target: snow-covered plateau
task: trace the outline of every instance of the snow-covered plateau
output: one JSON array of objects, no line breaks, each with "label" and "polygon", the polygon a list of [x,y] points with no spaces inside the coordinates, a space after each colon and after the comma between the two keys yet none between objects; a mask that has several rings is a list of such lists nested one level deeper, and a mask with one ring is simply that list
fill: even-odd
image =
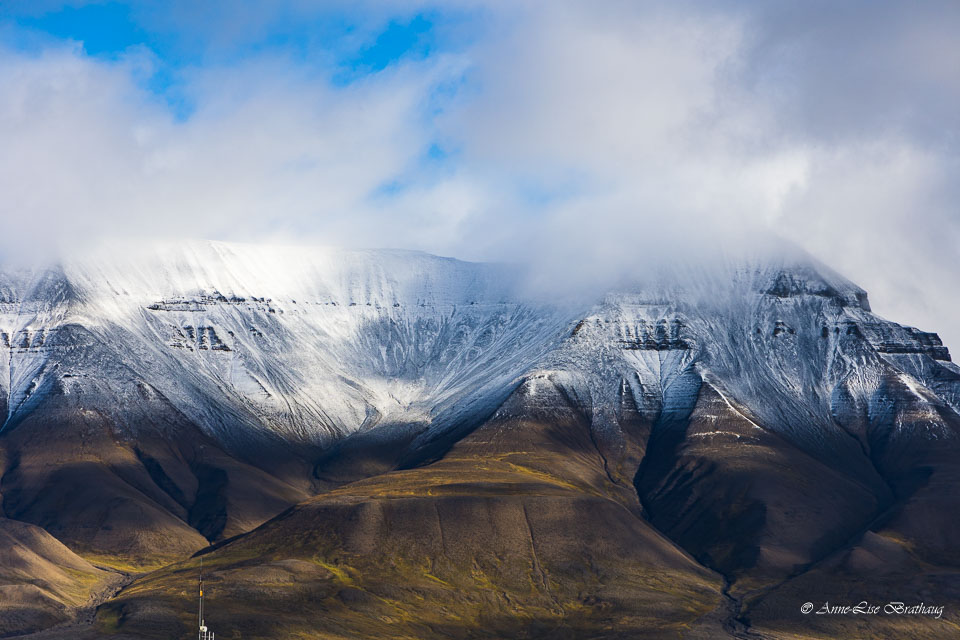
[{"label": "snow-covered plateau", "polygon": [[[107,413],[119,430],[133,436],[138,428],[138,402],[144,395],[161,396],[210,435],[228,444],[265,431],[291,441],[325,445],[354,432],[374,431],[382,425],[405,426],[427,438],[473,416],[488,416],[522,380],[562,369],[577,379],[570,383],[596,407],[612,399],[623,379],[648,411],[692,403],[702,379],[713,385],[739,410],[796,441],[822,445],[842,436],[842,416],[855,406],[878,412],[890,370],[913,395],[960,410],[960,372],[936,335],[901,326],[871,314],[865,291],[798,252],[695,268],[671,268],[618,291],[598,291],[594,301],[552,303],[523,289],[519,268],[466,262],[416,252],[251,245],[193,241],[107,248],[71,256],[45,269],[7,269],[0,274],[0,405],[8,429],[39,408],[50,394],[76,398],[77,409]],[[928,437],[939,437],[937,420],[931,418]]]}]

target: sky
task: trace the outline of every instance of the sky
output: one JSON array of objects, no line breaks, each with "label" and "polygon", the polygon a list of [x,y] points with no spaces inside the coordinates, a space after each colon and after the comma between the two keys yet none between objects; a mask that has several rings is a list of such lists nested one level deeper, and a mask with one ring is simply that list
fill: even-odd
[{"label": "sky", "polygon": [[106,236],[163,236],[409,248],[474,260],[532,260],[561,280],[591,282],[720,246],[737,247],[766,232],[790,240],[868,290],[875,311],[895,321],[938,332],[960,354],[960,40],[960,3],[808,0],[775,2],[673,1],[380,0],[114,1],[4,0],[0,13],[0,253],[32,255]]}]

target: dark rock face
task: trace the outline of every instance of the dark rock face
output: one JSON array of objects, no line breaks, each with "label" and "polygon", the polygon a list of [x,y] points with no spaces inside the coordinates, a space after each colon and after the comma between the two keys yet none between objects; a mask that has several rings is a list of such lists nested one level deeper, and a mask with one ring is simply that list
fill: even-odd
[{"label": "dark rock face", "polygon": [[879,353],[890,353],[907,354],[914,353],[925,354],[936,360],[951,361],[948,349],[943,344],[938,334],[920,331],[912,327],[902,327],[907,336],[889,334],[898,332],[885,331],[886,326],[873,326],[866,333],[872,338],[871,343]]},{"label": "dark rock face", "polygon": [[661,319],[653,323],[642,320],[632,327],[628,325],[623,327],[623,337],[620,342],[621,348],[633,350],[651,350],[690,349],[689,345],[682,337],[685,326],[682,320],[677,317],[670,320]]},{"label": "dark rock face", "polygon": [[801,267],[788,270],[780,271],[772,275],[772,283],[762,293],[780,298],[788,298],[802,296],[815,296],[827,298],[839,306],[854,306],[864,311],[871,311],[866,292],[857,288],[846,288],[842,291],[822,277],[813,269]]},{"label": "dark rock face", "polygon": [[709,384],[703,384],[683,430],[662,431],[655,426],[652,439],[637,475],[637,488],[652,523],[705,564],[735,581],[738,590],[777,581],[807,566],[845,542],[892,503],[890,491],[876,472],[856,478],[825,465],[776,435],[762,429]]}]

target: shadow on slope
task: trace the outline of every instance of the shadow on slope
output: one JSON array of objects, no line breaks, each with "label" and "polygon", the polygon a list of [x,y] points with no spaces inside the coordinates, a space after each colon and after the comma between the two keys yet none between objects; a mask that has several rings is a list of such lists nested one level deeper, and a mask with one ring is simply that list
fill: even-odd
[{"label": "shadow on slope", "polygon": [[[955,488],[960,484],[960,416],[916,379],[888,367],[866,396],[847,383],[835,395],[835,415],[844,428],[862,440],[867,453],[890,484],[895,499],[888,510],[853,537],[851,541],[801,575],[746,597],[746,616],[754,626],[774,638],[837,637],[875,637],[929,640],[960,636],[960,547],[957,527],[960,499]],[[883,607],[891,603],[942,609],[940,613],[889,613],[883,608],[877,615],[803,615],[798,608],[805,602],[813,602],[818,610],[824,603],[857,605],[862,602]]]},{"label": "shadow on slope", "polygon": [[0,637],[19,634],[56,624],[70,619],[71,611],[87,602],[93,593],[109,584],[113,575],[95,567],[75,554],[39,527],[25,523],[0,517]]},{"label": "shadow on slope", "polygon": [[1,432],[0,445],[8,461],[0,479],[3,512],[10,517],[40,525],[76,552],[97,562],[130,571],[154,568],[188,556],[216,540],[250,530],[294,503],[309,497],[308,465],[288,454],[287,465],[302,465],[302,486],[291,485],[225,451],[155,394],[139,399],[141,419],[133,428],[120,426],[94,402],[56,391],[49,393],[41,406]]},{"label": "shadow on slope", "polygon": [[[346,485],[296,506],[263,526],[203,556],[210,596],[208,623],[226,638],[237,629],[246,638],[292,637],[367,638],[496,638],[629,637],[642,628],[644,637],[692,637],[718,635],[720,622],[712,615],[720,603],[720,581],[638,517],[640,507],[633,487],[610,475],[591,430],[591,409],[562,377],[540,376],[523,383],[488,422],[455,445],[441,460],[423,467],[396,471]],[[144,576],[98,612],[100,629],[160,638],[187,631],[193,616],[192,588],[200,560],[193,559]]]}]

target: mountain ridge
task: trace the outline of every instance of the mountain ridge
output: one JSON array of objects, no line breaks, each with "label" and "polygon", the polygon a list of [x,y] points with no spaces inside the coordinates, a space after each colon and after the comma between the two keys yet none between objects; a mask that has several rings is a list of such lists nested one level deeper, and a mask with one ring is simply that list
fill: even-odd
[{"label": "mountain ridge", "polygon": [[[4,423],[0,433],[0,496],[5,517],[40,524],[83,558],[154,570],[101,608],[98,625],[124,619],[123,631],[152,638],[152,629],[182,630],[184,613],[171,595],[196,561],[181,559],[210,545],[211,580],[225,579],[247,625],[274,633],[259,616],[249,561],[290,580],[359,636],[385,634],[387,626],[367,627],[363,615],[397,617],[373,604],[379,598],[413,605],[433,580],[479,590],[464,600],[430,591],[455,616],[493,616],[498,633],[512,634],[532,615],[543,634],[591,629],[601,638],[607,625],[648,623],[669,637],[679,628],[697,628],[699,636],[780,623],[768,605],[829,557],[873,555],[927,580],[929,565],[951,573],[957,565],[949,525],[960,447],[960,371],[937,336],[873,315],[865,291],[796,250],[758,252],[739,259],[662,265],[584,301],[532,295],[522,269],[395,251],[357,251],[194,242],[73,258],[52,269],[0,274]],[[584,513],[612,528],[595,543],[614,549],[652,581],[659,569],[684,585],[671,606],[699,611],[658,622],[630,604],[654,598],[664,589],[581,547],[590,536]],[[431,626],[397,618],[396,634],[428,637],[469,631],[427,612]],[[432,554],[448,558],[407,588],[392,583]],[[517,555],[494,542],[499,531],[516,542],[529,536],[534,553]],[[290,547],[283,541],[320,524],[330,537]],[[427,514],[449,524],[428,537],[414,525]],[[633,535],[661,551],[649,556],[630,550]],[[330,628],[309,616],[297,619],[304,629]],[[890,540],[906,541],[910,556],[898,553]],[[529,593],[524,570],[535,578]]]}]

